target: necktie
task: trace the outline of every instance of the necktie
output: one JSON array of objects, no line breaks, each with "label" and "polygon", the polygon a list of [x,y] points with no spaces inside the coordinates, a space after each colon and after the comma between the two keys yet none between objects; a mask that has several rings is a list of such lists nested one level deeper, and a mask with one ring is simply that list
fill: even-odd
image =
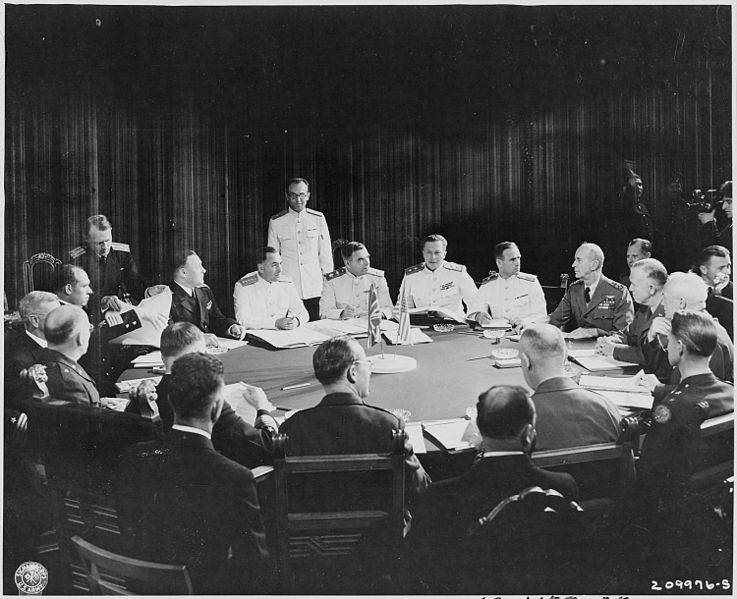
[{"label": "necktie", "polygon": [[585,301],[587,304],[591,301],[590,289],[589,287],[585,287],[585,291],[584,295]]}]

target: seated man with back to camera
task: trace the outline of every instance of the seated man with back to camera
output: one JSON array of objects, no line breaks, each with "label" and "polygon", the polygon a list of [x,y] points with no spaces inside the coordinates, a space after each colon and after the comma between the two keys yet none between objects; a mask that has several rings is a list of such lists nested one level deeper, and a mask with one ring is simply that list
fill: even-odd
[{"label": "seated man with back to camera", "polygon": [[492,318],[503,318],[513,327],[519,330],[535,322],[543,321],[547,318],[545,296],[536,276],[521,272],[521,253],[516,243],[507,241],[495,245],[494,252],[496,265],[499,270],[483,280],[475,299],[469,305],[467,318],[482,325],[490,323]]},{"label": "seated man with back to camera", "polygon": [[229,337],[241,339],[245,333],[244,328],[233,319],[225,316],[218,306],[211,289],[204,281],[205,269],[200,258],[194,250],[186,249],[175,254],[172,263],[172,280],[169,284],[172,294],[172,303],[170,315],[170,322],[178,322],[183,321],[193,323],[205,333],[208,345],[218,346],[217,337]]},{"label": "seated man with back to camera", "polygon": [[461,558],[458,551],[470,526],[487,514],[504,499],[529,487],[539,486],[543,489],[554,489],[569,499],[578,500],[578,487],[571,474],[550,472],[533,465],[530,455],[535,447],[537,420],[535,405],[523,387],[496,384],[478,396],[476,423],[483,439],[482,450],[468,472],[458,477],[436,482],[430,485],[418,504],[414,514],[412,529],[408,537],[408,554],[420,572],[419,577],[430,587],[429,592],[442,592],[446,590],[433,584],[453,579],[455,570],[462,565],[454,561]]},{"label": "seated man with back to camera", "polygon": [[622,332],[612,335],[597,338],[596,352],[622,361],[637,363],[645,367],[646,372],[652,372],[653,365],[647,364],[642,349],[642,344],[647,338],[648,332],[654,318],[664,315],[663,296],[663,289],[667,281],[668,275],[666,268],[660,261],[651,258],[647,258],[634,263],[630,270],[630,292],[637,307],[633,321]]},{"label": "seated man with back to camera", "polygon": [[443,308],[459,315],[465,314],[462,302],[468,307],[475,298],[478,291],[473,280],[467,272],[464,265],[446,261],[447,241],[441,234],[431,234],[424,238],[422,252],[424,261],[405,270],[395,311],[399,310],[402,299],[406,300],[408,308]]},{"label": "seated man with back to camera", "polygon": [[275,248],[267,246],[260,250],[257,271],[249,273],[235,283],[234,292],[235,317],[239,324],[246,329],[267,329],[288,330],[296,328],[309,322],[309,315],[291,279],[282,273],[282,258]]},{"label": "seated man with back to camera", "polygon": [[[196,594],[254,593],[269,592],[264,583],[270,576],[270,562],[254,477],[249,469],[216,452],[211,439],[214,424],[218,420],[223,404],[223,364],[214,356],[203,353],[189,353],[174,361],[169,382],[169,397],[174,410],[174,426],[164,438],[132,445],[123,456],[119,477],[118,506],[124,540],[128,541],[127,555],[140,559],[186,565]],[[148,588],[148,592],[165,592],[165,589]]]},{"label": "seated man with back to camera", "polygon": [[559,305],[549,317],[550,324],[572,330],[570,334],[571,338],[593,338],[623,330],[633,319],[634,310],[632,300],[627,288],[603,275],[604,253],[598,245],[591,243],[583,243],[576,251],[573,266],[577,281],[569,285]]},{"label": "seated man with back to camera", "polygon": [[379,307],[384,318],[391,318],[393,306],[387,284],[383,271],[371,267],[370,254],[362,243],[351,241],[342,246],[341,250],[344,266],[324,275],[324,280],[320,303],[320,318],[333,319],[365,318],[368,313],[368,294],[372,284],[376,286]]},{"label": "seated man with back to camera", "polygon": [[617,408],[607,397],[581,387],[565,372],[564,365],[567,358],[567,351],[562,332],[552,325],[541,323],[526,328],[521,335],[519,347],[522,370],[527,385],[534,390],[532,398],[537,414],[537,450],[548,450],[614,442],[619,439],[621,416]]},{"label": "seated man with back to camera", "polygon": [[[225,398],[219,418],[214,424],[212,432],[212,442],[215,449],[230,459],[251,468],[272,463],[272,439],[278,428],[269,411],[272,407],[261,388],[243,383],[243,399],[256,409],[256,418],[254,426],[249,425],[236,412]],[[174,421],[174,413],[170,396],[171,369],[175,361],[184,354],[207,351],[204,333],[191,323],[181,322],[169,325],[162,333],[160,347],[161,353],[165,368],[165,373],[156,388],[156,401],[164,429],[169,431]],[[140,413],[138,402],[132,401],[127,408],[127,412]]]}]

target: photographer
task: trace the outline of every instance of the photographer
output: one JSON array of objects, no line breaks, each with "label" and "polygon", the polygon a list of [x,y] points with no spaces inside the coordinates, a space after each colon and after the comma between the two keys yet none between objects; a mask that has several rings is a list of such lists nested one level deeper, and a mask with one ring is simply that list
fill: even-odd
[{"label": "photographer", "polygon": [[[701,224],[699,233],[702,248],[712,245],[720,245],[727,248],[731,254],[732,248],[732,181],[726,181],[720,188],[718,196],[721,200],[711,204],[711,211],[698,212],[697,216]],[[722,210],[726,216],[727,220],[726,224],[719,225],[715,217],[717,206],[720,202]]]}]

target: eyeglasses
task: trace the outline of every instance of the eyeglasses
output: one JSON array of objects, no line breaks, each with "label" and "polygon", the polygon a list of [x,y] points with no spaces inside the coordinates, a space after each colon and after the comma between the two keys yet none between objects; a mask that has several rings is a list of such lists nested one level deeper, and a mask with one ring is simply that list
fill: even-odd
[{"label": "eyeglasses", "polygon": [[288,198],[291,200],[297,200],[295,199],[303,200],[307,199],[309,193],[307,193],[303,192],[298,194],[292,193],[288,193]]}]

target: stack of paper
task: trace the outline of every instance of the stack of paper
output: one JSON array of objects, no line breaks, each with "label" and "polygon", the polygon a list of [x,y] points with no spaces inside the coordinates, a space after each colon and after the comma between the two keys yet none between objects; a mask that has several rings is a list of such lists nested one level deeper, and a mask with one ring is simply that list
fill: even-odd
[{"label": "stack of paper", "polygon": [[[432,306],[421,308],[412,308],[408,310],[410,315],[420,315],[429,316],[429,313],[434,313],[440,317],[454,320],[459,323],[465,323],[466,321],[465,314],[462,312],[440,307]],[[505,325],[506,328],[509,325]]]},{"label": "stack of paper", "polygon": [[602,390],[595,391],[608,398],[618,407],[627,410],[646,410],[652,408],[653,404],[653,398],[651,394],[647,393],[638,393]]},{"label": "stack of paper", "polygon": [[217,337],[218,347],[228,350],[239,348],[248,345],[248,342],[244,340],[240,340],[231,338],[227,338]]},{"label": "stack of paper", "polygon": [[[256,421],[257,411],[255,406],[251,405],[245,398],[244,392],[246,387],[243,381],[231,384],[225,385],[223,391],[223,397],[231,406],[236,413],[247,423],[252,424]],[[264,408],[273,412],[276,408],[270,403]]]},{"label": "stack of paper", "polygon": [[248,336],[264,342],[270,346],[277,349],[281,349],[303,347],[319,344],[332,337],[306,327],[299,327],[291,330],[249,330],[247,333]]},{"label": "stack of paper", "polygon": [[424,440],[421,423],[410,423],[405,425],[405,430],[408,436],[408,439],[412,447],[415,454],[424,454],[428,452]]},{"label": "stack of paper", "polygon": [[469,426],[469,421],[462,418],[455,419],[433,422],[422,423],[422,427],[425,434],[442,449],[451,450],[465,449],[474,446],[466,436],[466,432]]},{"label": "stack of paper", "polygon": [[503,368],[520,367],[521,365],[521,359],[518,357],[516,358],[497,359],[493,361],[493,365],[499,368]]},{"label": "stack of paper", "polygon": [[509,323],[506,318],[492,318],[490,322],[488,323],[481,324],[480,327],[486,329],[503,329],[505,330],[511,327]]},{"label": "stack of paper", "polygon": [[579,382],[580,386],[595,390],[603,390],[645,394],[650,395],[650,390],[644,386],[638,385],[634,382],[632,377],[611,377],[591,375],[581,375]]},{"label": "stack of paper", "polygon": [[331,319],[323,319],[309,322],[306,326],[312,330],[331,337],[343,335],[362,336],[368,336],[368,326],[367,319],[354,318],[354,319],[337,320]]},{"label": "stack of paper", "polygon": [[162,356],[160,351],[156,351],[143,355],[137,357],[132,360],[132,366],[135,368],[143,368],[164,367]]},{"label": "stack of paper", "polygon": [[[154,347],[160,347],[160,339],[163,328],[158,328],[149,322],[141,320],[141,327],[130,332],[124,333],[110,342],[122,345],[146,345]],[[143,299],[137,306],[145,308],[149,311],[159,313],[168,320],[172,302],[172,292],[167,286],[163,292],[152,297]],[[136,309],[132,304],[123,303],[123,308],[120,313]]]},{"label": "stack of paper", "polygon": [[597,354],[595,349],[580,349],[568,351],[569,357],[586,369],[592,371],[610,370],[620,368],[639,365],[637,363],[627,362],[617,360],[613,357]]},{"label": "stack of paper", "polygon": [[[412,345],[424,343],[429,343],[433,341],[432,339],[418,328],[411,328],[410,331],[408,344]],[[393,331],[384,331],[383,334],[390,344],[396,345],[400,343],[398,339],[398,329]]]}]

